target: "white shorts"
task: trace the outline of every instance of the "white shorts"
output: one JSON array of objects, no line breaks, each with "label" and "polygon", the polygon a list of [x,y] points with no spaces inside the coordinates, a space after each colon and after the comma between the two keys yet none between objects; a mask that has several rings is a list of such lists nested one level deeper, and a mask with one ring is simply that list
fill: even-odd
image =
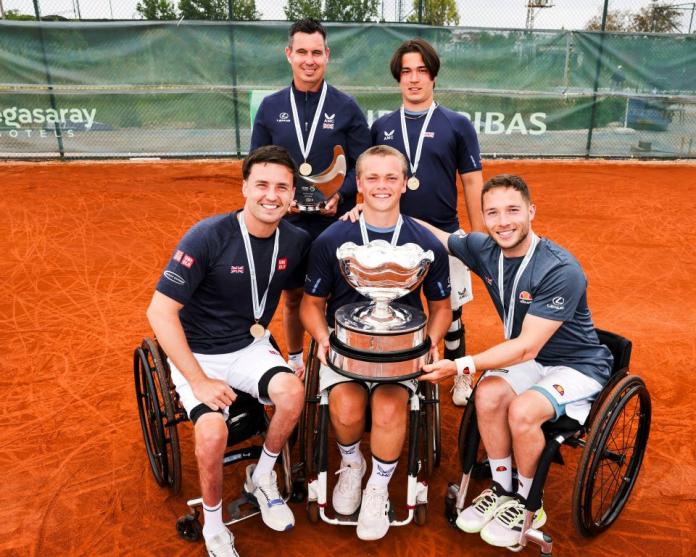
[{"label": "white shorts", "polygon": [[[321,364],[319,374],[320,378],[319,383],[319,390],[320,392],[330,388],[338,384],[350,382],[356,382],[365,385],[370,393],[378,386],[386,383],[382,382],[373,382],[353,379],[340,374],[328,366]],[[404,386],[412,393],[417,392],[418,382],[415,378],[393,383]]]},{"label": "white shorts", "polygon": [[462,261],[451,255],[449,257],[449,264],[451,291],[450,299],[452,310],[458,309],[467,303],[473,300],[473,295],[471,275],[469,270]]},{"label": "white shorts", "polygon": [[552,405],[556,413],[556,419],[565,414],[583,424],[588,416],[592,402],[597,394],[602,390],[602,385],[594,379],[576,370],[566,366],[543,366],[534,359],[529,361],[510,366],[505,369],[495,369],[486,371],[482,378],[497,376],[503,378],[512,388],[517,395],[531,389],[543,394]]},{"label": "white shorts", "polygon": [[[193,354],[203,370],[209,378],[222,380],[232,387],[249,394],[264,404],[273,404],[269,399],[260,398],[259,391],[259,382],[266,372],[275,367],[285,367],[291,372],[293,371],[281,355],[270,343],[270,335],[267,331],[265,336],[246,347],[233,353],[219,354]],[[181,402],[189,416],[192,410],[203,403],[194,396],[191,386],[169,358],[168,360],[171,371],[171,377]],[[230,412],[227,406],[223,412],[226,420]]]}]

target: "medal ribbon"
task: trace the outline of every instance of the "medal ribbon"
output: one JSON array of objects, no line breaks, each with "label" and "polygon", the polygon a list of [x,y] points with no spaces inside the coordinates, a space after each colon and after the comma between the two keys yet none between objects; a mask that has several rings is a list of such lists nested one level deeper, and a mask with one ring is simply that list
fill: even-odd
[{"label": "medal ribbon", "polygon": [[516,292],[520,278],[528,265],[532,257],[539,240],[537,235],[531,232],[531,243],[514,277],[507,314],[505,311],[504,304],[504,285],[503,256],[502,249],[499,257],[498,268],[498,288],[503,311],[504,333],[506,340],[511,338],[515,309]]},{"label": "medal ribbon", "polygon": [[400,108],[400,121],[403,141],[412,176],[415,175],[420,161],[423,143],[428,124],[437,105],[434,101],[429,108],[424,120],[423,125],[420,131],[415,155],[412,163],[411,160],[410,147],[406,125],[405,110],[403,104]]},{"label": "medal ribbon", "polygon": [[310,130],[306,146],[305,145],[299,119],[296,103],[292,85],[290,88],[290,101],[294,125],[298,142],[304,161],[307,161],[313,142],[320,116],[323,109],[327,91],[327,82],[324,80],[319,101]]},{"label": "medal ribbon", "polygon": [[[399,215],[397,222],[394,228],[391,240],[391,246],[396,247],[403,221],[402,217],[403,216]],[[359,219],[359,221],[363,245],[365,245],[369,243],[367,228],[363,213],[361,212]]]},{"label": "medal ribbon", "polygon": [[274,273],[276,265],[279,246],[279,231],[277,227],[275,233],[274,244],[270,272],[267,286],[260,303],[259,301],[258,286],[256,278],[255,264],[248,231],[244,222],[243,212],[238,212],[238,219],[244,243],[245,250],[249,267],[252,301],[253,311],[255,321],[258,322],[264,312],[267,299],[267,296]]}]

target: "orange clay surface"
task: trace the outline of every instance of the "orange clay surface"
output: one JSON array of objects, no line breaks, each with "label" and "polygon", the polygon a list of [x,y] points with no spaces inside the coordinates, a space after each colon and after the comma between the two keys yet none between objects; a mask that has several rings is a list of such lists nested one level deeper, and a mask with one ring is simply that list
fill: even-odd
[{"label": "orange clay surface", "polygon": [[[176,537],[175,520],[186,511],[186,499],[199,496],[190,423],[180,425],[184,487],[177,497],[156,485],[147,462],[137,414],[133,383],[132,352],[143,336],[151,333],[144,314],[159,275],[181,235],[198,219],[242,206],[239,162],[231,161],[10,163],[0,165],[0,355],[0,555],[154,555],[204,555],[203,543],[192,544]],[[696,556],[696,376],[696,248],[696,165],[676,163],[486,161],[485,175],[515,172],[527,178],[538,206],[534,229],[574,252],[589,278],[589,299],[596,325],[620,333],[635,342],[631,369],[646,380],[653,402],[653,422],[646,458],[636,487],[624,511],[612,528],[595,539],[583,539],[573,530],[570,501],[580,450],[562,449],[568,464],[551,468],[544,505],[550,518],[544,530],[553,536],[555,556],[606,555]],[[265,529],[258,517],[232,527],[241,556],[371,556],[508,555],[507,551],[489,547],[478,537],[453,530],[442,515],[446,482],[460,479],[455,440],[461,412],[448,397],[449,385],[442,385],[443,460],[430,485],[428,525],[393,528],[381,542],[360,542],[351,528],[309,523],[302,504],[293,504],[298,526],[287,534]],[[481,283],[475,278],[475,300],[464,309],[469,351],[478,351],[501,339],[501,326]],[[226,469],[226,498],[236,497],[241,486],[241,466]],[[404,502],[404,458],[391,488],[395,504]],[[271,327],[280,338],[279,316]],[[477,493],[484,485],[475,482],[470,489]],[[539,554],[533,545],[524,554]]]}]

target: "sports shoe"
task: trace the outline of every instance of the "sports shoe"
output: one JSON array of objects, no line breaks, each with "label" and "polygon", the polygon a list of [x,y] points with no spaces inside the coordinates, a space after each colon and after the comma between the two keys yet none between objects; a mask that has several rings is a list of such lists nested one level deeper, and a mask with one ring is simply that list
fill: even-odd
[{"label": "sports shoe", "polygon": [[234,538],[231,532],[226,527],[223,530],[205,542],[206,547],[209,557],[240,557],[234,546]]},{"label": "sports shoe", "polygon": [[379,487],[368,484],[363,492],[361,509],[359,514],[356,532],[358,537],[363,540],[378,540],[385,536],[390,526],[389,513],[390,505],[388,491],[387,487]]},{"label": "sports shoe", "polygon": [[[524,520],[525,511],[525,503],[517,496],[505,503],[498,508],[493,519],[482,529],[480,534],[482,539],[491,545],[499,547],[513,547],[518,545]],[[542,507],[535,512],[532,524],[533,529],[539,528],[545,524],[547,517]]]},{"label": "sports shoe", "polygon": [[277,477],[274,470],[269,474],[261,477],[259,483],[255,485],[251,478],[256,465],[251,463],[246,469],[246,479],[243,490],[245,496],[251,501],[256,503],[261,512],[263,522],[270,528],[277,531],[283,531],[291,529],[294,526],[295,520],[292,512],[283,499],[279,492],[277,485]]},{"label": "sports shoe", "polygon": [[349,464],[341,463],[341,467],[336,473],[339,477],[333,491],[332,502],[333,507],[336,512],[343,515],[351,515],[356,512],[360,505],[362,493],[361,483],[362,479],[366,472],[366,461],[361,454],[361,462]]},{"label": "sports shoe", "polygon": [[497,483],[493,482],[492,487],[485,490],[473,500],[471,505],[462,510],[457,517],[456,524],[458,528],[467,533],[478,533],[493,519],[498,508],[505,503],[513,499],[512,494],[508,493]]},{"label": "sports shoe", "polygon": [[464,374],[464,375],[455,376],[453,386],[451,390],[453,403],[457,406],[466,406],[473,390],[472,385],[472,379],[471,375]]}]

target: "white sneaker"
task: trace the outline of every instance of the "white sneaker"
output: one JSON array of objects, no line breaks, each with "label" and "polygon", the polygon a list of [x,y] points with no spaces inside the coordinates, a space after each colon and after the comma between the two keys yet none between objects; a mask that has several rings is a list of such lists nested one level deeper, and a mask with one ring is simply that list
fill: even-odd
[{"label": "white sneaker", "polygon": [[390,526],[389,513],[390,505],[388,491],[387,487],[379,487],[368,484],[363,492],[361,509],[359,514],[356,532],[358,537],[363,540],[378,540],[385,536]]},{"label": "white sneaker", "polygon": [[332,506],[337,513],[344,515],[351,515],[356,512],[360,505],[362,493],[362,489],[361,485],[362,479],[366,472],[366,462],[362,454],[360,463],[345,464],[342,460],[341,467],[336,473],[339,477],[333,491],[332,502]]},{"label": "white sneaker", "polygon": [[472,393],[472,379],[471,375],[465,374],[463,375],[455,376],[453,386],[451,391],[453,403],[457,406],[466,406],[467,403]]},{"label": "white sneaker", "polygon": [[457,517],[456,524],[458,528],[467,533],[479,533],[494,517],[496,512],[499,507],[513,498],[512,494],[506,493],[499,484],[494,482],[491,488],[485,490],[473,500],[471,505],[462,510]]},{"label": "white sneaker", "polygon": [[209,557],[240,557],[234,546],[234,538],[231,532],[226,527],[223,530],[205,542],[206,547]]},{"label": "white sneaker", "polygon": [[256,465],[251,463],[246,469],[246,479],[244,487],[244,493],[246,497],[257,504],[261,512],[263,522],[270,528],[277,531],[283,531],[291,529],[295,523],[294,517],[292,512],[285,502],[280,493],[277,486],[277,479],[275,471],[265,476],[262,476],[256,485],[252,480],[252,475]]},{"label": "white sneaker", "polygon": [[[524,520],[524,516],[526,511],[524,503],[519,498],[514,498],[499,507],[495,514],[494,519],[487,524],[481,531],[481,538],[491,545],[499,547],[513,547],[518,545]],[[535,512],[532,524],[533,529],[539,528],[545,524],[547,517],[542,507]]]}]

